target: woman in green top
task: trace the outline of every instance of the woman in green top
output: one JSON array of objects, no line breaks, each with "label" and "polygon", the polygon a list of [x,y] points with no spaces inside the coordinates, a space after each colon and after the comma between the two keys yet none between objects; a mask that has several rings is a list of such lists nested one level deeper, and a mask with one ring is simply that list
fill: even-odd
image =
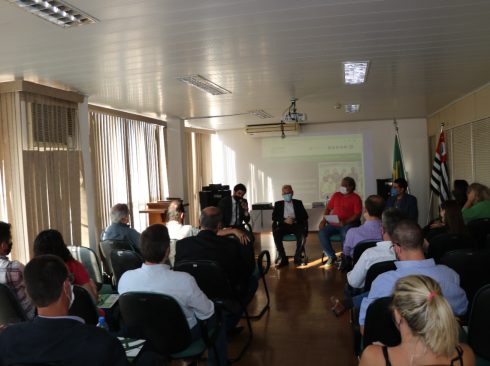
[{"label": "woman in green top", "polygon": [[479,183],[472,183],[468,188],[468,195],[467,200],[464,206],[463,205],[462,213],[465,224],[471,221],[482,218],[490,218],[490,191],[488,187]]}]

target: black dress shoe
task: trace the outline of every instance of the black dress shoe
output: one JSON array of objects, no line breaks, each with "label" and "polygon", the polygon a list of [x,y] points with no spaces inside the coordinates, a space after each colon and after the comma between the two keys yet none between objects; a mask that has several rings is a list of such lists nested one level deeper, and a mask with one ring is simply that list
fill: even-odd
[{"label": "black dress shoe", "polygon": [[288,262],[287,258],[282,258],[284,259],[281,259],[279,263],[276,266],[276,268],[278,268],[286,266],[290,265],[289,264],[289,260]]},{"label": "black dress shoe", "polygon": [[298,266],[302,265],[302,262],[301,257],[296,257],[296,255],[294,259],[294,263],[297,267]]}]

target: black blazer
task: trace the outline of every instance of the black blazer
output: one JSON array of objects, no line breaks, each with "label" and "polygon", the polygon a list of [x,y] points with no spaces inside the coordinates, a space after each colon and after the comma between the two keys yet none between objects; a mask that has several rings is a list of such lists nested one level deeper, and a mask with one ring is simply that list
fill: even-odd
[{"label": "black blazer", "polygon": [[187,260],[209,260],[217,262],[227,275],[230,281],[235,287],[241,291],[246,289],[249,278],[253,270],[248,260],[241,249],[241,244],[236,240],[230,238],[218,236],[212,230],[202,230],[195,236],[182,239],[176,242],[176,250],[175,263]]},{"label": "black blazer", "polygon": [[54,363],[66,366],[106,366],[110,365],[119,366],[130,366],[120,341],[103,329],[83,324],[76,320],[70,319],[54,319],[37,317],[31,322],[18,323],[7,327],[5,331],[0,334],[0,365],[39,363],[43,364]]},{"label": "black blazer", "polygon": [[[228,196],[221,199],[218,204],[223,216],[223,221],[224,227],[229,227],[232,217],[232,205],[237,203],[232,196]],[[240,227],[243,222],[248,223],[250,219],[250,216],[245,214],[245,211],[240,204],[239,207],[239,221],[240,225],[234,225]],[[245,202],[247,201],[243,199]]]},{"label": "black blazer", "polygon": [[[292,199],[295,216],[296,223],[302,225],[306,225],[308,220],[308,215],[301,200]],[[283,225],[284,217],[284,201],[283,200],[275,202],[273,211],[272,215],[272,219],[275,225],[280,225],[279,226]]]}]

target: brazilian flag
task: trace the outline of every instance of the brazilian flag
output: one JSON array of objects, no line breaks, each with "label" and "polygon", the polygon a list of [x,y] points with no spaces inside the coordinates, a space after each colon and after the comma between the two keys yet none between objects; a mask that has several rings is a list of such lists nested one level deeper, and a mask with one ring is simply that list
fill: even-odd
[{"label": "brazilian flag", "polygon": [[405,174],[404,166],[403,164],[400,145],[398,137],[398,135],[395,135],[394,153],[393,158],[392,177],[393,181],[398,178],[402,178],[406,179]]}]

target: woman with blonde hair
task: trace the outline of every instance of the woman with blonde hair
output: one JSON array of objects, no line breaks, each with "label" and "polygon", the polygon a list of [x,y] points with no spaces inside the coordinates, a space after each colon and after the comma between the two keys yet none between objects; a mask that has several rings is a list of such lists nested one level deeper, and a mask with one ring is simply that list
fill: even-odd
[{"label": "woman with blonde hair", "polygon": [[464,344],[459,344],[458,340],[459,326],[450,306],[442,294],[439,284],[430,277],[419,275],[400,278],[395,285],[392,304],[394,321],[400,331],[401,339],[400,345],[393,347],[389,347],[378,345],[370,345],[363,351],[359,366],[370,365],[391,365],[398,366],[439,365],[470,366],[476,365],[474,355],[470,347]]},{"label": "woman with blonde hair", "polygon": [[482,184],[478,183],[472,183],[468,188],[468,193],[467,200],[465,204],[462,209],[462,213],[465,224],[471,221],[482,218],[490,218],[490,189],[486,186]]}]

